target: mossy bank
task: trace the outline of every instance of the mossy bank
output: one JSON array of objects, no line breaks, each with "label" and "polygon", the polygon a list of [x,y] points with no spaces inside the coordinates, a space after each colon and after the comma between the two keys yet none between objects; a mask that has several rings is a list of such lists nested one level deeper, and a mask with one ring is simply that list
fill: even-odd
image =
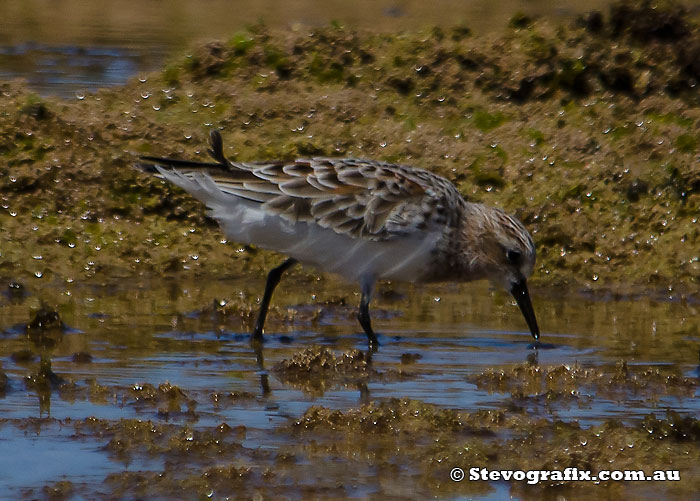
[{"label": "mossy bank", "polygon": [[0,226],[4,232],[0,255],[0,276],[31,286],[65,280],[102,283],[155,274],[231,276],[246,272],[262,274],[277,257],[226,240],[196,201],[177,189],[147,177],[131,168],[139,153],[204,158],[208,130],[218,127],[232,159],[251,160],[315,155],[368,157],[427,168],[451,179],[469,200],[500,206],[521,218],[537,240],[538,262],[532,282],[536,288],[555,284],[622,292],[671,290],[697,294],[700,275],[698,208],[700,200],[700,101],[697,86],[700,76],[700,28],[682,7],[672,4],[654,8],[647,2],[616,4],[608,14],[593,13],[562,27],[516,15],[501,34],[476,38],[466,26],[427,29],[421,32],[376,35],[338,26],[303,31],[271,32],[259,24],[224,41],[202,45],[157,73],[137,78],[125,87],[63,101],[40,98],[16,83],[0,83]]}]

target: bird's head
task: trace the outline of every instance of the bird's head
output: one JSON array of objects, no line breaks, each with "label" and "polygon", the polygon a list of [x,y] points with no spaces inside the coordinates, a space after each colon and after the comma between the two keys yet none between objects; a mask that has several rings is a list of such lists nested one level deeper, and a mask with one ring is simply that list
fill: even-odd
[{"label": "bird's head", "polygon": [[485,278],[509,291],[515,299],[523,315],[534,338],[539,339],[539,330],[527,287],[527,278],[532,274],[536,257],[535,247],[532,238],[521,222],[499,209],[472,203],[464,215],[467,220],[463,226],[463,237],[466,243],[469,274],[476,278]]}]

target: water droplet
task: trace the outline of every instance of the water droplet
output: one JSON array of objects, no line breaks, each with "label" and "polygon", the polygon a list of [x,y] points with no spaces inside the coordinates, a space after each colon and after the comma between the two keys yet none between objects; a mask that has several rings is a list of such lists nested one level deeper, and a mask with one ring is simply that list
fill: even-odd
[{"label": "water droplet", "polygon": [[387,142],[386,141],[382,141],[380,144],[380,148],[381,147],[383,148],[387,146]]},{"label": "water droplet", "polygon": [[69,242],[68,245],[69,248],[74,248],[76,244],[74,243],[76,242]]},{"label": "water droplet", "polygon": [[192,137],[192,135],[190,134],[185,134],[184,137],[186,140],[190,140]]},{"label": "water droplet", "polygon": [[43,256],[41,255],[33,255],[32,258],[36,260],[42,260],[43,258]]},{"label": "water droplet", "polygon": [[161,107],[160,105],[154,105],[152,106],[153,110],[158,111],[162,108]]},{"label": "water droplet", "polygon": [[41,271],[37,271],[33,274],[38,278],[42,278],[43,274]]},{"label": "water droplet", "polygon": [[146,99],[148,99],[151,95],[151,93],[147,91],[140,94],[141,98]]},{"label": "water droplet", "polygon": [[84,100],[86,96],[85,93],[80,92],[76,92],[75,95],[78,100]]},{"label": "water droplet", "polygon": [[147,77],[145,76],[141,76],[140,75],[139,80],[141,83],[145,83],[147,81]]},{"label": "water droplet", "polygon": [[594,280],[592,281],[597,281],[599,278],[598,274],[594,274],[592,278]]}]

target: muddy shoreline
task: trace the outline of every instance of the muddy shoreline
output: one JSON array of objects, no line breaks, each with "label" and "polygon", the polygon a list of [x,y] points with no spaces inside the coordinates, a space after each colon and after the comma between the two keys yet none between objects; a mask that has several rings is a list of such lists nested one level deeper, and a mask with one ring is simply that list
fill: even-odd
[{"label": "muddy shoreline", "polygon": [[202,207],[178,190],[131,169],[138,154],[162,154],[194,158],[205,157],[207,130],[220,128],[231,159],[252,160],[316,155],[369,157],[426,167],[450,178],[468,199],[499,206],[519,216],[535,236],[539,261],[533,277],[533,286],[630,292],[667,290],[696,293],[700,273],[697,218],[700,183],[697,128],[700,118],[693,51],[700,46],[700,32],[679,6],[665,10],[641,7],[631,13],[591,14],[567,28],[517,16],[503,35],[473,38],[467,28],[378,36],[335,27],[303,33],[270,32],[262,25],[222,42],[212,42],[169,64],[161,73],[137,79],[125,87],[67,101],[45,99],[23,91],[20,83],[2,83],[0,193],[0,224],[6,232],[0,275],[32,286],[69,279],[96,284],[131,276],[260,273],[277,257],[226,241]]},{"label": "muddy shoreline", "polygon": [[[26,393],[33,407],[2,416],[0,432],[24,445],[43,436],[107,456],[112,465],[94,479],[67,478],[23,488],[23,496],[68,499],[86,492],[103,497],[233,496],[257,499],[327,497],[380,498],[482,496],[506,493],[524,498],[612,496],[686,496],[697,491],[700,425],[691,409],[697,391],[695,310],[700,297],[699,211],[700,197],[700,26],[682,6],[629,3],[558,26],[518,14],[501,33],[475,37],[467,26],[378,35],[336,25],[304,32],[273,31],[263,25],[196,47],[158,72],[135,79],[124,87],[64,100],[37,97],[17,82],[0,82],[0,306],[3,312],[0,392],[11,399]],[[355,349],[356,337],[333,338],[334,330],[353,332],[355,287],[309,269],[295,269],[290,276],[300,289],[281,296],[270,312],[271,340],[261,353],[247,348],[247,337],[265,272],[280,261],[280,255],[227,241],[199,204],[179,190],[132,168],[139,154],[204,158],[210,129],[221,131],[229,158],[243,161],[310,156],[357,156],[415,165],[445,175],[468,198],[514,212],[533,233],[539,255],[531,286],[559,346],[566,346],[560,297],[570,293],[575,302],[633,299],[673,313],[680,326],[667,338],[658,326],[634,323],[643,313],[634,309],[627,320],[640,334],[617,326],[616,313],[603,308],[588,316],[611,335],[593,341],[580,337],[567,355],[538,354],[521,339],[503,309],[488,310],[477,302],[437,314],[464,323],[462,311],[484,311],[507,336],[503,346],[516,347],[518,362],[470,371],[460,366],[446,383],[420,336],[437,321],[426,312],[463,295],[464,289],[422,288],[416,300],[412,286],[382,283],[377,301],[380,326],[398,318],[419,334],[386,334],[385,356]],[[682,482],[577,484],[549,481],[536,485],[450,481],[449,468],[476,466],[505,469],[607,469],[682,470]],[[388,392],[373,398],[377,387],[426,381],[472,387],[489,403],[483,409],[437,404]],[[173,383],[188,356],[219,388]],[[439,335],[441,353],[501,350],[480,340],[463,348],[453,333]],[[606,418],[579,419],[577,412],[605,401]],[[277,415],[276,395],[299,395]],[[609,409],[634,404],[633,418]],[[561,362],[567,356],[589,360],[588,366]],[[309,339],[318,328],[327,332],[317,346]],[[486,292],[488,301],[506,302],[498,293]],[[316,402],[336,390],[342,399]],[[93,366],[105,371],[99,379],[88,375]]]}]

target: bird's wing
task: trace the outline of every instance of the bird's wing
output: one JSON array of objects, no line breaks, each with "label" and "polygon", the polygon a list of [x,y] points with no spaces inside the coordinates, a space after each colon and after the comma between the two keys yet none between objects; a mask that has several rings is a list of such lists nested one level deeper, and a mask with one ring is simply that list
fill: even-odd
[{"label": "bird's wing", "polygon": [[409,235],[429,228],[431,224],[447,222],[440,220],[449,216],[449,201],[460,195],[449,181],[427,171],[386,163],[360,159],[313,158],[290,161],[247,163],[230,162],[224,158],[219,133],[212,133],[210,153],[218,163],[200,163],[153,157],[142,157],[148,164],[139,164],[140,168],[157,174],[159,169],[176,170],[180,176],[195,177],[205,173],[220,191],[259,204],[263,210],[293,222],[310,222],[344,235],[367,240],[386,240]]}]

